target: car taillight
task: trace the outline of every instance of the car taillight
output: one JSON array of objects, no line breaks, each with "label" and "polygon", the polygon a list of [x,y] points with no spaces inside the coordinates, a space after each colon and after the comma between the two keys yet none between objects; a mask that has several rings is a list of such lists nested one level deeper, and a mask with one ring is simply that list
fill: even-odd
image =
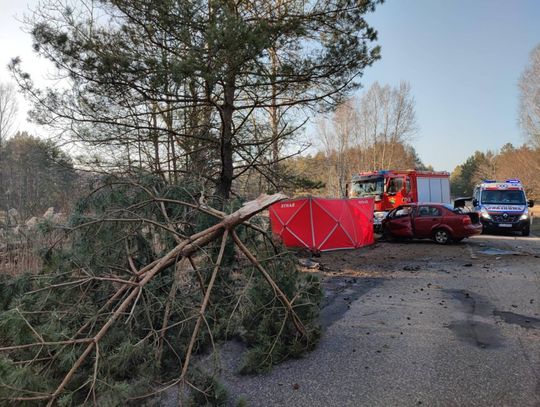
[{"label": "car taillight", "polygon": [[468,216],[466,216],[462,218],[462,222],[464,225],[468,225],[472,224],[471,218]]}]

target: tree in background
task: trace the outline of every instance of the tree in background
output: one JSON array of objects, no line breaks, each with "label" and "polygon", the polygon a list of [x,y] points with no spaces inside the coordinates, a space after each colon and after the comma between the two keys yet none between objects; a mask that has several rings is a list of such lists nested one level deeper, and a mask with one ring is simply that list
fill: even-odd
[{"label": "tree in background", "polygon": [[358,137],[356,132],[358,128],[357,112],[354,107],[354,101],[350,100],[338,107],[330,120],[320,120],[318,124],[318,132],[322,147],[326,164],[321,161],[324,175],[327,177],[326,182],[327,187],[333,187],[332,195],[338,197],[346,197],[346,186],[349,180],[352,165],[354,161],[352,159],[351,150],[355,145],[355,141]]},{"label": "tree in background", "polygon": [[400,157],[396,157],[396,147],[410,142],[418,130],[414,108],[415,102],[408,82],[402,81],[398,87],[387,85],[381,86],[377,81],[363,94],[359,101],[359,116],[360,136],[358,143],[366,147],[372,147],[372,153],[366,158],[362,167],[373,170],[393,167],[400,164]]},{"label": "tree in background", "polygon": [[496,165],[495,178],[502,180],[513,178],[517,178],[521,180],[526,190],[528,198],[537,200],[540,199],[540,178],[538,174],[540,174],[540,148],[534,148],[524,145],[517,148],[508,143],[501,150],[495,158]]},{"label": "tree in background", "polygon": [[0,152],[4,163],[1,175],[4,182],[5,192],[1,199],[3,208],[16,208],[23,220],[32,216],[42,215],[45,210],[51,206],[64,211],[75,198],[75,183],[77,176],[70,158],[51,142],[42,140],[31,136],[24,132],[17,134],[5,142]]},{"label": "tree in background", "polygon": [[425,169],[410,143],[417,130],[417,125],[414,107],[415,102],[411,92],[410,85],[406,82],[401,82],[399,86],[381,85],[376,81],[369,89],[356,99],[351,99],[340,105],[331,116],[320,120],[317,130],[324,157],[319,173],[314,176],[320,176],[326,187],[324,193],[331,196],[346,197],[346,186],[349,182],[352,174],[356,172],[387,169]]},{"label": "tree in background", "polygon": [[[468,157],[464,163],[456,167],[452,173],[450,179],[452,196],[457,197],[472,196],[474,187],[480,180],[479,170],[484,169],[489,166],[486,154],[479,151],[476,151],[472,156]],[[482,175],[486,175],[484,171]]]},{"label": "tree in background", "polygon": [[234,182],[252,169],[267,179],[274,178],[275,161],[280,160],[280,141],[293,135],[299,125],[285,126],[284,116],[288,110],[296,116],[305,108],[331,109],[357,87],[361,72],[379,57],[379,48],[370,46],[377,34],[364,20],[364,14],[373,10],[379,1],[332,0],[317,2],[260,0],[253,2],[233,2],[225,0],[150,3],[142,0],[111,0],[99,2],[83,2],[76,8],[55,0],[50,0],[36,12],[29,23],[37,52],[55,63],[60,76],[68,79],[67,87],[42,90],[36,89],[16,58],[11,65],[21,87],[35,103],[34,117],[38,122],[52,125],[69,133],[70,139],[114,153],[114,159],[107,163],[114,167],[121,163],[149,170],[173,182],[179,175],[200,177],[214,187],[220,197],[229,198]]},{"label": "tree in background", "polygon": [[472,195],[474,186],[485,179],[491,179],[501,181],[512,178],[516,178],[520,179],[524,186],[529,197],[535,199],[540,198],[540,181],[538,174],[540,171],[540,149],[530,147],[525,145],[518,148],[507,142],[498,152],[488,151],[486,153],[477,151],[462,164],[457,166],[451,175],[451,189],[452,193],[455,197]]},{"label": "tree in background", "polygon": [[13,129],[14,123],[18,108],[16,98],[16,94],[14,86],[9,84],[0,83],[0,148],[5,139],[10,136]]},{"label": "tree in background", "polygon": [[520,98],[520,124],[532,146],[540,149],[540,43],[531,51],[529,63],[525,70],[522,74],[519,82]]},{"label": "tree in background", "polygon": [[5,181],[3,176],[6,166],[2,152],[3,146],[6,140],[11,134],[18,108],[16,98],[15,88],[11,84],[0,83],[0,209],[6,210],[10,209],[2,205],[1,199],[5,194]]}]

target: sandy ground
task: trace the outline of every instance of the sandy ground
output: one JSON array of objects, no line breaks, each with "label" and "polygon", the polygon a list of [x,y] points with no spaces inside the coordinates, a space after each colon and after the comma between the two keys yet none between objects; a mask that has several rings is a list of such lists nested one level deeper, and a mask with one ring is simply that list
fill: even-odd
[{"label": "sandy ground", "polygon": [[289,361],[276,367],[267,375],[244,377],[235,373],[243,349],[236,343],[222,344],[223,380],[229,391],[232,407],[242,398],[250,406],[502,406],[540,406],[540,237],[496,236],[482,235],[455,245],[440,246],[428,241],[397,243],[379,242],[373,246],[357,250],[326,253],[314,260],[321,262],[326,299],[321,315],[323,335],[318,347],[302,359]]}]

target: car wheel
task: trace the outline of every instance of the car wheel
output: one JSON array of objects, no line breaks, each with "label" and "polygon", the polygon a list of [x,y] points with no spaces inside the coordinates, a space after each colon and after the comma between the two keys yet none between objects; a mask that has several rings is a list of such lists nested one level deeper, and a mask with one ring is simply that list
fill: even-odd
[{"label": "car wheel", "polygon": [[527,226],[522,229],[522,236],[529,236],[530,234],[530,226]]},{"label": "car wheel", "polygon": [[439,244],[447,244],[451,241],[451,237],[449,233],[446,230],[442,229],[438,229],[434,231],[433,239],[434,241]]}]

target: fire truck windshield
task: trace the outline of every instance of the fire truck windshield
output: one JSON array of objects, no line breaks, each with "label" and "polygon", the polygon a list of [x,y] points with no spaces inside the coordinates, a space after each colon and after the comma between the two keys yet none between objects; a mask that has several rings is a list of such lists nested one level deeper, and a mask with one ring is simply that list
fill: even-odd
[{"label": "fire truck windshield", "polygon": [[524,192],[520,190],[482,190],[481,200],[482,204],[507,204],[526,205],[526,202]]},{"label": "fire truck windshield", "polygon": [[383,178],[374,178],[370,179],[355,181],[352,184],[352,188],[351,193],[352,197],[363,197],[374,196],[379,195],[383,193],[384,186],[384,182]]}]

